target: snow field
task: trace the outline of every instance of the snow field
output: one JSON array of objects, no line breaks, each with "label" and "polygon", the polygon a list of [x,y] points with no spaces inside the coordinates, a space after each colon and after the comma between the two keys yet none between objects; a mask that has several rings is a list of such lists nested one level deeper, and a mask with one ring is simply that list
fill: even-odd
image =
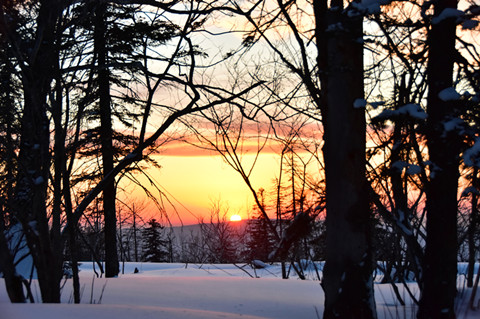
[{"label": "snow field", "polygon": [[[71,280],[67,281],[62,292],[62,304],[33,304],[13,305],[9,303],[2,278],[0,284],[0,319],[45,319],[58,318],[81,319],[93,318],[112,319],[205,319],[225,318],[230,319],[293,319],[322,318],[324,297],[319,280],[299,280],[293,276],[287,280],[281,279],[281,270],[277,264],[256,271],[261,278],[251,278],[248,274],[255,274],[252,268],[245,267],[246,272],[233,265],[213,265],[150,263],[125,263],[125,273],[116,278],[95,278],[91,263],[82,263],[80,275],[82,295],[82,304],[78,305],[71,304]],[[402,285],[398,285],[400,294],[407,305],[401,306],[394,294],[390,284],[381,284],[375,283],[375,293],[378,318],[414,318],[417,308]],[[458,290],[465,296],[459,300],[457,312],[459,318],[471,319],[480,317],[480,311],[468,310],[467,305],[471,290],[463,288]],[[34,281],[33,290],[36,299],[40,300],[38,287]],[[415,283],[408,285],[413,292],[418,294]],[[461,275],[458,286],[462,286]],[[136,267],[140,273],[133,273]]]}]

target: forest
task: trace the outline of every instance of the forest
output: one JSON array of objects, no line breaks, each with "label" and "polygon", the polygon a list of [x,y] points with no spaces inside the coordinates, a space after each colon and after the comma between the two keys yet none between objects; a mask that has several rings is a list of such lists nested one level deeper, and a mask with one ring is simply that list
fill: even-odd
[{"label": "forest", "polygon": [[[467,287],[477,287],[480,275],[473,272],[479,258],[480,136],[480,4],[474,0],[113,0],[1,0],[0,9],[0,268],[11,303],[31,302],[30,280],[15,270],[26,248],[34,266],[42,303],[59,303],[66,264],[71,271],[74,302],[80,302],[79,260],[89,257],[100,265],[106,279],[119,276],[121,261],[126,259],[125,236],[142,224],[142,245],[168,247],[167,193],[158,185],[148,188],[138,177],[149,178],[149,170],[162,167],[156,156],[170,143],[178,140],[218,155],[244,180],[254,203],[248,233],[244,248],[252,254],[233,256],[218,238],[230,236],[232,224],[225,221],[225,211],[220,202],[213,205],[211,220],[200,220],[203,249],[184,249],[197,256],[176,256],[180,262],[254,262],[279,262],[301,276],[302,260],[325,261],[320,279],[325,298],[323,318],[377,318],[372,275],[380,267],[394,287],[414,280],[419,290],[417,318],[456,318],[457,262],[468,262]],[[272,185],[258,190],[251,184],[254,163],[245,163],[246,143],[254,144],[254,154],[260,155],[273,140],[282,167]],[[140,222],[133,204],[120,201],[121,179],[136,183],[160,211],[158,218]],[[155,255],[128,250],[130,260],[142,258],[158,261],[175,261],[172,248]]]}]

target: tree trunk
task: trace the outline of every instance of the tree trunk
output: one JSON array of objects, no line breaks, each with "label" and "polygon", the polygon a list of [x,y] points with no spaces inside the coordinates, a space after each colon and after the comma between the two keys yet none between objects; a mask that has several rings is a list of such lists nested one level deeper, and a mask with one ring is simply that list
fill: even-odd
[{"label": "tree trunk", "polygon": [[476,256],[476,251],[475,234],[477,229],[478,217],[478,196],[476,192],[478,189],[478,178],[477,176],[478,172],[478,168],[474,167],[472,174],[472,186],[475,187],[475,191],[472,193],[470,222],[468,228],[468,243],[469,255],[468,259],[467,282],[467,287],[472,288],[474,281],[474,272]]},{"label": "tree trunk", "polygon": [[133,205],[133,227],[134,245],[134,250],[135,262],[138,262],[138,253],[137,238],[137,234],[136,217],[136,212]]},{"label": "tree trunk", "polygon": [[14,136],[18,135],[18,131],[15,128],[15,103],[14,98],[15,92],[13,80],[14,69],[6,60],[10,57],[2,52],[2,65],[0,76],[0,81],[4,97],[2,97],[0,114],[1,114],[2,129],[5,136],[2,144],[3,152],[2,157],[3,177],[2,181],[3,185],[0,201],[0,270],[3,274],[7,293],[11,302],[18,303],[26,302],[26,300],[22,285],[22,276],[16,272],[16,268],[14,262],[14,256],[9,247],[7,236],[7,220],[11,228],[15,221],[12,212],[9,212],[11,201],[14,196],[14,184],[16,168],[15,157],[15,151],[18,145],[15,142]]},{"label": "tree trunk", "polygon": [[[49,122],[46,115],[45,100],[45,95],[41,94],[41,79],[31,79],[31,81],[24,81],[25,101],[22,122],[21,144],[19,155],[19,171],[15,199],[16,215],[22,224],[37,273],[43,302],[60,302],[60,282],[62,271],[62,250],[55,241],[58,237],[50,238],[46,201],[50,159],[49,148]],[[49,70],[44,72],[53,72]]]},{"label": "tree trunk", "polygon": [[11,253],[5,235],[5,229],[3,221],[3,212],[2,212],[0,224],[0,269],[3,273],[3,277],[5,280],[5,284],[7,292],[9,298],[12,303],[25,303],[26,301],[25,295],[23,291],[22,280],[23,279],[16,271],[14,263],[14,258]]},{"label": "tree trunk", "polygon": [[[443,123],[455,115],[455,102],[445,101],[439,98],[439,94],[442,90],[452,87],[453,71],[455,51],[455,18],[449,18],[433,24],[428,35],[429,57],[427,68],[427,77],[429,88],[427,99],[427,111],[428,115],[426,135],[430,163],[430,180],[427,190],[427,200],[426,204],[427,214],[427,234],[424,264],[424,285],[419,307],[418,318],[455,318],[454,303],[456,292],[457,258],[457,193],[458,189],[460,140],[457,132],[446,132]],[[441,0],[434,3],[434,17],[438,16],[447,8],[456,8],[457,0]]]},{"label": "tree trunk", "polygon": [[[111,108],[111,103],[109,73],[107,62],[108,52],[106,46],[106,27],[105,22],[106,2],[101,1],[97,6],[95,13],[95,51],[98,61],[99,108],[100,116],[100,131],[102,160],[103,176],[105,176],[114,169],[113,138]],[[116,192],[114,179],[107,184],[103,190],[103,203],[105,227],[104,226],[105,238],[105,271],[106,277],[114,277],[118,275],[119,271],[119,265],[117,249],[115,197],[116,199]]]},{"label": "tree trunk", "polygon": [[[326,219],[327,235],[326,260],[322,285],[325,292],[325,307],[324,318],[376,318],[373,285],[372,268],[371,225],[366,176],[366,160],[365,156],[366,138],[366,125],[364,108],[359,102],[364,98],[363,75],[363,43],[359,40],[363,39],[362,17],[348,17],[346,13],[342,13],[343,1],[332,1],[331,7],[336,9],[324,10],[326,16],[322,17],[317,14],[317,44],[319,48],[319,63],[323,97],[322,113],[324,128],[324,141],[323,154],[325,162],[326,186],[326,205],[327,215]],[[342,25],[336,32],[324,32],[329,25]]]},{"label": "tree trunk", "polygon": [[50,237],[46,203],[47,197],[47,188],[50,170],[50,145],[49,132],[50,124],[47,115],[47,98],[58,58],[55,42],[56,23],[62,11],[62,2],[53,0],[40,1],[40,9],[37,21],[37,32],[35,42],[36,49],[30,53],[28,66],[23,66],[22,79],[24,95],[24,106],[21,121],[21,137],[18,160],[19,169],[14,201],[14,208],[17,218],[21,221],[26,238],[37,272],[39,285],[43,302],[60,302],[60,281],[62,276],[63,246],[54,240],[59,236]]}]

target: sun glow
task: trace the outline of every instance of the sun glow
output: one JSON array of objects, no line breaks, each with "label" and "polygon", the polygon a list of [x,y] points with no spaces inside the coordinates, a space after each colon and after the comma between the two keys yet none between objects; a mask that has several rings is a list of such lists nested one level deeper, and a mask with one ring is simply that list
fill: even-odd
[{"label": "sun glow", "polygon": [[230,221],[241,221],[242,219],[242,217],[240,215],[236,214],[234,216],[233,214],[230,218]]}]

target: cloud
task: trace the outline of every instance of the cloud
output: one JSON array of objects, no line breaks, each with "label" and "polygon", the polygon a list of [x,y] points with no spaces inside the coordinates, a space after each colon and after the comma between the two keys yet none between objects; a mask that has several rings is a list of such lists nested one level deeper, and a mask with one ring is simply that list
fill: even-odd
[{"label": "cloud", "polygon": [[[308,145],[312,148],[319,146],[322,140],[322,131],[320,126],[316,123],[304,124],[301,129],[278,125],[273,131],[268,124],[249,124],[245,123],[242,127],[242,135],[238,141],[238,132],[234,128],[230,134],[231,138],[230,142],[235,145],[236,149],[237,155],[247,155],[256,154],[260,151],[266,154],[280,154],[285,146],[286,141],[291,140],[293,132],[296,134],[294,140],[297,146],[293,148],[300,153],[306,151],[302,148]],[[202,128],[201,137],[192,133],[188,133],[172,138],[162,144],[157,150],[157,154],[164,156],[186,156],[190,157],[199,156],[216,156],[220,154],[211,143],[215,143],[221,151],[224,147],[221,135],[215,135],[215,130],[212,124],[204,124]]]}]

